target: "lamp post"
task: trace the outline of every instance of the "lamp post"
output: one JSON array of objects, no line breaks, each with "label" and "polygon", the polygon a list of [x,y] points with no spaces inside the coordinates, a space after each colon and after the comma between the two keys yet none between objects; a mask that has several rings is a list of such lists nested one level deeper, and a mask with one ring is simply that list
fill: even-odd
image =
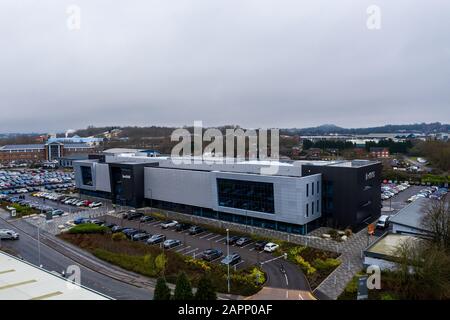
[{"label": "lamp post", "polygon": [[[230,292],[230,265],[228,262],[227,267],[227,281],[228,295]],[[226,229],[227,235],[227,258],[229,255],[229,230],[228,228]]]}]

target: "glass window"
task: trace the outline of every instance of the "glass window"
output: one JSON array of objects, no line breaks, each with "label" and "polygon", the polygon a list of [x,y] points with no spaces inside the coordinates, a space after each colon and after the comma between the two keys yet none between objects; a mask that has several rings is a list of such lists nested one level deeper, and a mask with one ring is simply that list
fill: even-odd
[{"label": "glass window", "polygon": [[310,216],[309,215],[309,205],[307,202],[306,207],[306,217]]},{"label": "glass window", "polygon": [[321,193],[320,192],[320,181],[317,181],[317,194]]},{"label": "glass window", "polygon": [[316,205],[314,204],[316,203],[312,202],[312,210],[311,211],[313,215],[315,212],[314,208],[316,208],[314,206]]},{"label": "glass window", "polygon": [[274,200],[273,185],[272,183],[248,181],[241,180],[225,179],[219,178],[217,181],[218,196],[219,206],[236,208],[239,209],[268,213],[274,213]]},{"label": "glass window", "polygon": [[306,197],[310,196],[309,195],[309,184],[306,184]]},{"label": "glass window", "polygon": [[92,172],[90,167],[85,166],[81,166],[81,171],[82,181],[83,185],[89,186],[93,186],[92,176]]},{"label": "glass window", "polygon": [[319,200],[317,200],[317,205],[316,208],[318,214],[320,210],[319,209]]},{"label": "glass window", "polygon": [[[312,187],[311,190],[312,188],[311,192],[313,196],[314,194],[314,182],[312,182]],[[314,210],[313,209],[313,211],[314,211]]]}]

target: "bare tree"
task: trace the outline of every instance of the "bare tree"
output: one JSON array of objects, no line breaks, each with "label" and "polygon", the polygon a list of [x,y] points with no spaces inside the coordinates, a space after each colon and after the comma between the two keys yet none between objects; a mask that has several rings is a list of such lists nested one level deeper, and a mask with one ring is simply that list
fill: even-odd
[{"label": "bare tree", "polygon": [[436,201],[432,201],[430,205],[426,211],[422,221],[422,224],[424,228],[432,233],[432,239],[435,244],[440,248],[446,251],[450,251],[450,197],[446,195],[443,199]]}]

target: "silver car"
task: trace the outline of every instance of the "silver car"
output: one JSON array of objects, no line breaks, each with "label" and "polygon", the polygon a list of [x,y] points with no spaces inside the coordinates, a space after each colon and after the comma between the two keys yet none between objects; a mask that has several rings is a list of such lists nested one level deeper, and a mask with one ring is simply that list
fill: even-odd
[{"label": "silver car", "polygon": [[16,232],[12,230],[6,229],[0,229],[0,239],[5,239],[18,240],[19,238],[19,234]]}]

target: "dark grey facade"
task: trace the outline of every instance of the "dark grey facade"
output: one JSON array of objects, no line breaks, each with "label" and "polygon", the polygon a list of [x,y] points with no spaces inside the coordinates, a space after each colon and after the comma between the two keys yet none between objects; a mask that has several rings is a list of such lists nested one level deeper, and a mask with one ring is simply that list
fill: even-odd
[{"label": "dark grey facade", "polygon": [[363,164],[357,161],[353,161],[351,166],[339,166],[338,164],[328,165],[302,165],[302,175],[306,175],[322,173],[322,218],[325,224],[331,227],[335,227],[344,228],[348,227],[365,226],[365,222],[373,220],[380,216],[381,208],[381,200],[380,196],[382,163],[376,162],[368,164]]}]

